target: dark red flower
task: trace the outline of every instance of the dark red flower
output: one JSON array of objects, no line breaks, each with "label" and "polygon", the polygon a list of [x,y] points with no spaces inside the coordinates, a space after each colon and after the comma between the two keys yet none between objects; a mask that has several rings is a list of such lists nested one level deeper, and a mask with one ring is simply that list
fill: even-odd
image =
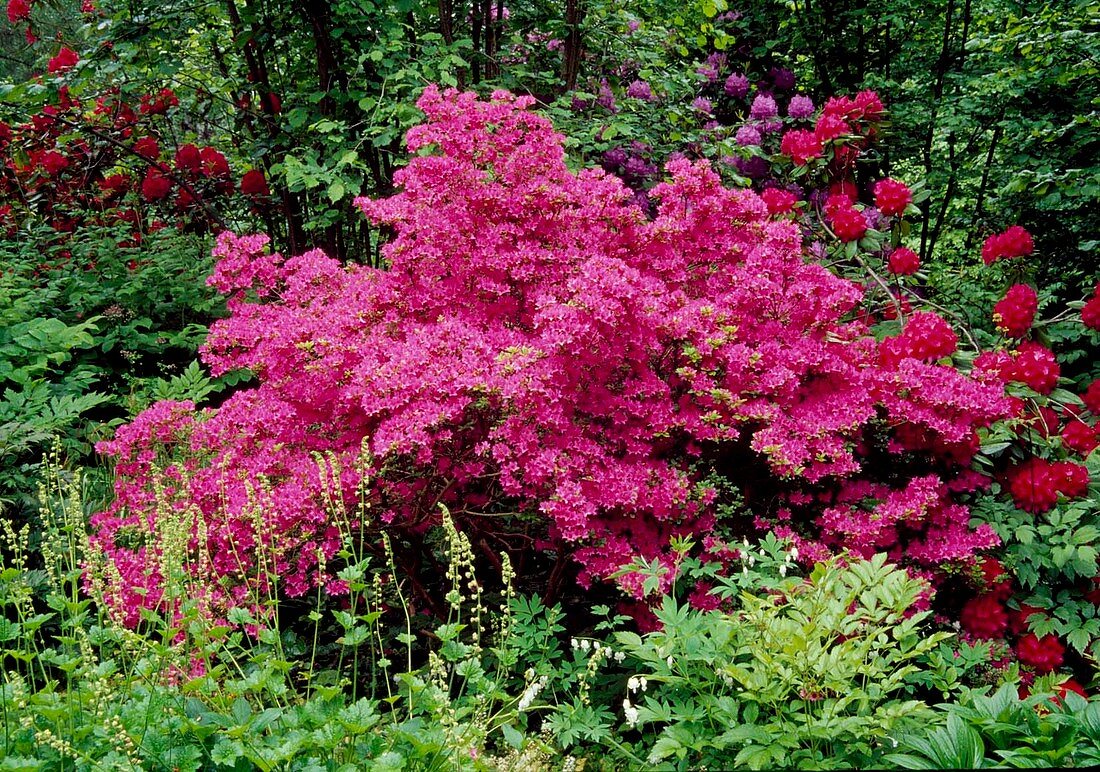
[{"label": "dark red flower", "polygon": [[180,146],[175,153],[175,165],[177,170],[195,174],[199,173],[202,167],[202,158],[199,149],[193,144],[188,143]]},{"label": "dark red flower", "polygon": [[10,23],[14,25],[16,23],[29,20],[31,11],[31,4],[25,0],[9,0],[7,7],[7,15]]},{"label": "dark red flower", "polygon": [[1092,381],[1088,388],[1081,396],[1082,400],[1087,408],[1095,415],[1100,415],[1100,378]]},{"label": "dark red flower", "polygon": [[241,181],[240,188],[242,193],[249,196],[266,196],[270,195],[270,190],[263,172],[257,169],[253,169],[244,174]]},{"label": "dark red flower", "polygon": [[1008,623],[1008,617],[1004,606],[999,598],[991,594],[983,594],[973,598],[964,605],[960,613],[960,623],[964,631],[977,638],[986,639],[1004,638]]},{"label": "dark red flower", "polygon": [[156,160],[160,154],[159,146],[156,139],[151,136],[146,136],[139,139],[134,143],[133,148],[134,152],[144,158],[151,160]]},{"label": "dark red flower", "polygon": [[222,153],[211,147],[203,147],[200,152],[202,173],[206,176],[213,178],[227,177],[232,173],[225,157]]},{"label": "dark red flower", "polygon": [[79,61],[79,57],[77,53],[68,47],[62,46],[58,54],[49,60],[47,68],[49,73],[61,73],[75,66]]},{"label": "dark red flower", "polygon": [[172,186],[171,180],[159,169],[151,167],[148,171],[143,181],[141,191],[144,198],[148,201],[154,201],[162,199],[168,194]]},{"label": "dark red flower", "polygon": [[1061,435],[1064,446],[1071,449],[1085,457],[1100,444],[1100,435],[1095,427],[1090,426],[1079,419],[1072,419],[1064,428]]},{"label": "dark red flower", "polygon": [[1086,303],[1081,312],[1081,317],[1082,321],[1085,326],[1095,330],[1100,330],[1100,283],[1098,283],[1091,297]]},{"label": "dark red flower", "polygon": [[1021,638],[1017,644],[1017,655],[1021,663],[1033,667],[1037,673],[1044,674],[1051,672],[1062,665],[1064,657],[1064,648],[1054,635],[1046,635],[1039,639],[1035,634],[1029,633]]}]

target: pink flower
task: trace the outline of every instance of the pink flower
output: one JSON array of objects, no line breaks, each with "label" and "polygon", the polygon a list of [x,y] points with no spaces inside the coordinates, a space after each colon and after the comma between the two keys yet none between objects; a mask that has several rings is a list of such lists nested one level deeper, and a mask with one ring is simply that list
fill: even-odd
[{"label": "pink flower", "polygon": [[821,143],[813,132],[800,129],[787,131],[783,136],[780,149],[781,153],[791,158],[795,165],[805,165],[811,160],[821,156],[822,148]]},{"label": "pink flower", "polygon": [[1028,285],[1016,284],[1009,288],[1004,298],[995,305],[993,319],[999,330],[1009,337],[1018,338],[1025,336],[1032,326],[1038,307],[1037,295],[1034,289]]},{"label": "pink flower", "polygon": [[1002,233],[990,236],[983,245],[982,254],[983,261],[988,265],[1002,258],[1012,258],[1030,255],[1034,249],[1033,238],[1022,226],[1014,225]]},{"label": "pink flower", "polygon": [[891,178],[886,178],[876,183],[874,190],[876,207],[886,216],[901,216],[912,202],[912,194],[909,188],[903,183]]},{"label": "pink flower", "polygon": [[906,247],[897,247],[890,254],[888,260],[888,267],[891,273],[898,275],[912,275],[919,269],[920,265],[919,256],[912,250]]}]

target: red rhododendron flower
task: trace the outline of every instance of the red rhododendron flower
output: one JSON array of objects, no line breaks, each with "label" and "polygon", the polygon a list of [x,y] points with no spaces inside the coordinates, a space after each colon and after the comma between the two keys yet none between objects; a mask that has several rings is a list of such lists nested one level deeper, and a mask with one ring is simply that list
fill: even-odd
[{"label": "red rhododendron flower", "polygon": [[150,168],[143,179],[141,191],[143,197],[148,201],[154,201],[162,199],[168,194],[172,186],[172,182],[160,169],[154,168]]},{"label": "red rhododendron flower", "polygon": [[947,321],[934,312],[917,311],[909,317],[900,335],[893,339],[900,342],[906,355],[914,359],[929,361],[937,360],[951,355],[957,349],[958,337]]},{"label": "red rhododendron flower", "polygon": [[213,178],[221,178],[228,177],[231,173],[228,163],[224,155],[213,147],[203,147],[200,152],[202,172],[205,176]]},{"label": "red rhododendron flower", "polygon": [[276,94],[272,92],[265,95],[262,99],[262,103],[265,110],[273,114],[277,114],[281,113],[281,98]]},{"label": "red rhododendron flower", "polygon": [[862,212],[850,205],[837,207],[826,216],[834,233],[844,242],[858,241],[867,232],[867,223]]},{"label": "red rhododendron flower", "polygon": [[69,166],[69,160],[66,156],[59,152],[54,150],[50,150],[42,153],[38,158],[38,163],[49,175],[54,176]]},{"label": "red rhododendron flower", "polygon": [[981,568],[982,582],[981,591],[986,594],[990,594],[1005,601],[1012,593],[1011,577],[998,559],[990,557],[986,557],[982,559]]},{"label": "red rhododendron flower", "polygon": [[880,98],[876,92],[872,90],[865,90],[858,93],[854,100],[854,118],[872,122],[881,120],[885,114],[885,108]]},{"label": "red rhododendron flower", "polygon": [[1034,321],[1038,306],[1037,294],[1031,286],[1023,284],[1017,284],[1010,287],[1003,299],[995,305],[993,319],[998,329],[1008,337],[1017,338],[1023,337],[1030,329]]},{"label": "red rhododendron flower", "polygon": [[1040,514],[1049,510],[1057,503],[1059,490],[1060,477],[1052,467],[1050,462],[1044,459],[1032,458],[1018,465],[1010,471],[1009,490],[1016,507],[1033,514]]},{"label": "red rhododendron flower", "polygon": [[69,69],[74,66],[79,62],[79,57],[77,53],[68,47],[62,46],[58,54],[49,60],[47,68],[49,73],[59,73]]},{"label": "red rhododendron flower", "polygon": [[1081,498],[1087,493],[1090,480],[1088,469],[1083,465],[1066,460],[1054,463],[1052,470],[1055,477],[1059,492],[1068,498]]},{"label": "red rhododendron flower", "polygon": [[1002,233],[990,236],[983,246],[982,253],[983,261],[988,265],[1000,259],[1026,256],[1032,253],[1034,249],[1033,239],[1029,232],[1019,225],[1013,225]]},{"label": "red rhododendron flower", "polygon": [[1098,283],[1091,298],[1087,301],[1081,312],[1081,317],[1082,321],[1085,326],[1095,330],[1100,330],[1100,283]]},{"label": "red rhododendron flower", "polygon": [[1024,383],[1039,394],[1048,394],[1056,387],[1060,372],[1060,368],[1052,351],[1033,341],[1024,341],[1016,350],[1013,360],[1006,373],[1009,380]]},{"label": "red rhododendron flower", "polygon": [[99,186],[104,195],[108,197],[124,193],[130,188],[130,179],[125,175],[117,173],[104,178],[99,182]]},{"label": "red rhododendron flower", "polygon": [[29,20],[31,11],[31,4],[26,0],[9,0],[7,7],[7,16],[11,24]]},{"label": "red rhododendron flower", "polygon": [[202,157],[198,148],[194,144],[189,143],[179,146],[175,154],[175,165],[177,170],[195,174],[199,173],[202,168]]},{"label": "red rhododendron flower", "polygon": [[843,135],[851,133],[851,128],[846,121],[839,117],[827,114],[823,114],[818,120],[812,133],[819,145],[826,142],[833,140]]},{"label": "red rhododendron flower", "polygon": [[761,192],[760,197],[767,206],[770,214],[775,215],[784,214],[792,211],[800,200],[797,195],[790,191],[783,190],[778,188],[768,188]]},{"label": "red rhododendron flower", "polygon": [[1100,416],[1100,378],[1093,380],[1081,397],[1086,407],[1094,414]]},{"label": "red rhododendron flower", "polygon": [[156,160],[160,154],[159,146],[156,139],[151,136],[145,136],[136,141],[133,146],[133,151],[145,159],[152,160]]},{"label": "red rhododendron flower", "polygon": [[781,141],[780,152],[791,158],[794,165],[805,165],[811,160],[821,156],[822,148],[820,140],[810,131],[795,129],[785,133]]},{"label": "red rhododendron flower", "polygon": [[906,184],[891,178],[885,178],[876,184],[874,190],[876,207],[885,215],[894,216],[902,215],[912,200],[912,193]]},{"label": "red rhododendron flower", "polygon": [[990,594],[983,594],[973,598],[964,605],[960,613],[959,621],[963,629],[972,636],[982,639],[994,639],[1004,637],[1008,623],[1008,617],[1004,606],[999,598]]},{"label": "red rhododendron flower", "polygon": [[242,178],[240,186],[241,192],[246,195],[253,196],[268,196],[270,192],[264,173],[256,168],[245,173]]},{"label": "red rhododendron flower", "polygon": [[1039,607],[1032,606],[1024,603],[1019,603],[1019,609],[1010,609],[1008,613],[1009,619],[1009,630],[1013,635],[1020,636],[1025,634],[1029,631],[1028,618],[1039,613],[1045,616],[1045,610]]},{"label": "red rhododendron flower", "polygon": [[152,115],[163,114],[170,108],[179,105],[179,99],[170,88],[163,88],[155,97],[148,94],[142,95],[141,99],[140,110],[142,114]]},{"label": "red rhododendron flower", "polygon": [[1045,674],[1051,672],[1062,665],[1064,656],[1064,648],[1054,635],[1046,635],[1039,639],[1034,633],[1029,633],[1018,640],[1016,652],[1020,662],[1033,668],[1040,674]]},{"label": "red rhododendron flower", "polygon": [[1017,507],[1034,514],[1040,514],[1049,510],[1057,503],[1059,494],[1071,499],[1082,497],[1087,493],[1090,480],[1087,467],[1066,460],[1054,462],[1038,458],[1032,458],[1018,465],[1010,471],[1009,490]]},{"label": "red rhododendron flower", "polygon": [[1074,419],[1067,424],[1061,433],[1063,444],[1067,447],[1086,457],[1091,452],[1100,444],[1100,431],[1078,419]]},{"label": "red rhododendron flower", "polygon": [[919,269],[920,265],[919,256],[912,250],[903,246],[894,249],[889,255],[887,265],[890,272],[896,275],[912,275]]}]

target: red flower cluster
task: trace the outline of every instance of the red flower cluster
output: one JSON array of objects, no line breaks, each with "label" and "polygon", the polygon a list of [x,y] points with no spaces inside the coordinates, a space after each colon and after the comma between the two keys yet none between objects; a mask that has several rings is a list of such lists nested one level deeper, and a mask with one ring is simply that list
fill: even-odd
[{"label": "red flower cluster", "polygon": [[1061,435],[1064,446],[1086,456],[1100,444],[1100,437],[1096,428],[1089,425],[1074,417],[1064,428]]},{"label": "red flower cluster", "polygon": [[1005,601],[1012,593],[1011,577],[998,559],[986,556],[983,560],[980,568],[982,585],[981,590],[984,593],[993,595]]},{"label": "red flower cluster", "polygon": [[202,166],[202,161],[199,149],[194,144],[189,143],[179,146],[175,154],[175,166],[178,171],[194,174],[198,174]]},{"label": "red flower cluster", "polygon": [[1001,370],[1006,380],[1024,383],[1035,391],[1041,394],[1049,394],[1056,387],[1060,372],[1060,368],[1052,351],[1033,341],[1025,341],[1019,345],[1012,361]]},{"label": "red flower cluster", "polygon": [[133,146],[134,152],[145,159],[154,161],[160,156],[160,149],[157,140],[151,136],[145,136],[136,141]]},{"label": "red flower cluster", "polygon": [[960,613],[959,622],[965,631],[976,638],[983,639],[995,639],[1004,637],[1008,623],[1008,617],[1004,606],[1000,599],[994,594],[982,594],[973,598],[964,605]]},{"label": "red flower cluster", "polygon": [[891,273],[901,276],[914,274],[920,268],[920,263],[919,256],[912,250],[906,247],[897,247],[890,253],[887,265]]},{"label": "red flower cluster", "polygon": [[1100,283],[1098,283],[1091,297],[1082,309],[1081,315],[1082,321],[1085,326],[1095,330],[1100,330]]},{"label": "red flower cluster", "polygon": [[153,167],[148,170],[142,183],[141,189],[142,197],[151,202],[165,198],[171,190],[172,182],[161,169]]},{"label": "red flower cluster", "polygon": [[1020,662],[1033,668],[1040,674],[1046,674],[1061,666],[1063,662],[1065,649],[1054,635],[1046,635],[1039,639],[1035,634],[1029,633],[1021,638],[1017,644],[1017,655]]},{"label": "red flower cluster", "polygon": [[1088,471],[1084,466],[1068,461],[1051,462],[1045,459],[1033,458],[1015,467],[1010,473],[1009,490],[1017,507],[1033,514],[1040,514],[1049,510],[1057,503],[1059,494],[1072,498],[1080,497],[1087,492],[1089,481]]},{"label": "red flower cluster", "polygon": [[9,22],[13,25],[20,22],[29,20],[31,9],[30,3],[25,0],[9,0],[7,7],[7,15]]},{"label": "red flower cluster", "polygon": [[1100,379],[1095,379],[1089,386],[1081,397],[1086,407],[1095,415],[1100,415]]},{"label": "red flower cluster", "polygon": [[164,114],[170,108],[178,105],[179,101],[177,97],[171,89],[167,88],[162,88],[156,97],[149,94],[142,95],[140,102],[140,113],[150,115]]},{"label": "red flower cluster", "polygon": [[791,158],[795,165],[806,165],[810,160],[820,157],[822,153],[822,146],[820,138],[813,132],[800,129],[786,131],[781,141],[780,152]]},{"label": "red flower cluster", "polygon": [[240,186],[242,193],[249,196],[257,196],[261,197],[270,195],[270,190],[263,172],[257,169],[253,169],[245,173],[242,178]]},{"label": "red flower cluster", "polygon": [[957,348],[958,338],[951,326],[940,316],[933,312],[917,311],[909,318],[900,334],[883,342],[880,348],[880,357],[884,364],[893,364],[907,357],[924,361],[934,361],[951,355]]},{"label": "red flower cluster", "polygon": [[1013,225],[1002,233],[990,236],[983,245],[982,254],[983,260],[987,266],[1000,259],[1026,256],[1032,253],[1034,249],[1034,245],[1032,237],[1028,231],[1019,225]]},{"label": "red flower cluster", "polygon": [[58,54],[49,60],[47,69],[50,74],[61,73],[75,66],[79,61],[79,57],[77,53],[66,46],[62,46]]},{"label": "red flower cluster", "polygon": [[856,241],[864,236],[867,229],[867,223],[861,211],[855,208],[851,198],[843,194],[834,194],[829,196],[824,207],[827,220],[837,237],[846,242]]},{"label": "red flower cluster", "polygon": [[823,109],[823,115],[833,117],[839,117],[849,121],[878,122],[885,116],[885,109],[877,93],[871,90],[866,90],[859,93],[853,98],[845,96],[833,97],[828,100]]},{"label": "red flower cluster", "polygon": [[1033,323],[1038,307],[1037,293],[1031,286],[1023,284],[1016,284],[1009,288],[1003,299],[995,305],[993,319],[998,329],[1008,337],[1020,338],[1027,334]]},{"label": "red flower cluster", "polygon": [[882,214],[890,216],[898,216],[903,214],[913,199],[911,190],[902,182],[889,178],[885,178],[876,184],[874,190],[876,206]]}]

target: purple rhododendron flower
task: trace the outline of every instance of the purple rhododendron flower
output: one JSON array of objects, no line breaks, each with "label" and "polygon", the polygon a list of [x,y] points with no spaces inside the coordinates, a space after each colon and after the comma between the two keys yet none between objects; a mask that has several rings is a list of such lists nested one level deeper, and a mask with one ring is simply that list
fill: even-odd
[{"label": "purple rhododendron flower", "polygon": [[724,86],[725,93],[731,97],[738,99],[744,98],[748,93],[750,86],[748,78],[744,75],[740,73],[732,73],[726,80]]},{"label": "purple rhododendron flower", "polygon": [[755,125],[745,124],[740,127],[737,132],[735,138],[736,142],[742,146],[756,146],[760,145],[761,139],[761,132]]},{"label": "purple rhododendron flower", "polygon": [[769,94],[763,93],[759,93],[754,99],[750,111],[750,117],[756,120],[766,120],[778,116],[778,107],[773,97]]},{"label": "purple rhododendron flower", "polygon": [[789,117],[793,119],[800,120],[808,118],[814,114],[815,107],[812,101],[809,97],[800,94],[792,97],[789,103],[787,111]]},{"label": "purple rhododendron flower", "polygon": [[638,79],[631,82],[626,91],[628,97],[645,101],[653,101],[654,97],[651,87],[646,81]]}]

